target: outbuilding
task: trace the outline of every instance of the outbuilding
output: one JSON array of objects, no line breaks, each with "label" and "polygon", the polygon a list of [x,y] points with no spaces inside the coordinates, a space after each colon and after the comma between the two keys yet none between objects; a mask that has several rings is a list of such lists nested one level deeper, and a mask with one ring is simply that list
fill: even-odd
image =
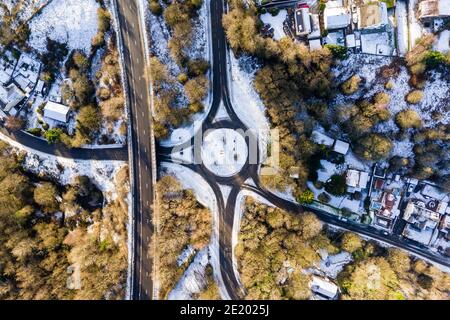
[{"label": "outbuilding", "polygon": [[68,120],[69,116],[70,108],[64,105],[51,101],[49,101],[44,108],[44,117],[58,121],[66,123]]}]

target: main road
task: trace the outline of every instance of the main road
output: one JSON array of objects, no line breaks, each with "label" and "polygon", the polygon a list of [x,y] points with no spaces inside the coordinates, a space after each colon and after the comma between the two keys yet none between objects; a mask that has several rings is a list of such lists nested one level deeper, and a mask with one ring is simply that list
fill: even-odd
[{"label": "main road", "polygon": [[131,130],[130,143],[130,164],[132,174],[133,214],[134,222],[133,227],[134,231],[133,252],[128,253],[132,256],[133,265],[131,289],[131,299],[146,300],[153,298],[153,259],[150,246],[153,233],[153,227],[152,223],[154,196],[153,184],[155,177],[155,163],[154,150],[149,83],[146,73],[147,61],[144,37],[144,26],[141,20],[137,2],[133,0],[114,0],[117,6],[120,34],[123,49],[122,53],[127,91],[127,96],[130,113],[129,117]]}]

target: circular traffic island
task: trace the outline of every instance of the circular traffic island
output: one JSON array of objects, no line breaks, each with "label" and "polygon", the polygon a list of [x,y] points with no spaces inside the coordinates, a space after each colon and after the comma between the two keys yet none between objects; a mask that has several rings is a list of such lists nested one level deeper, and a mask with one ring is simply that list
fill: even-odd
[{"label": "circular traffic island", "polygon": [[230,177],[238,174],[245,165],[248,155],[248,150],[246,142],[243,136],[237,132],[231,129],[217,129],[210,132],[204,137],[201,153],[203,163],[207,169],[217,176],[224,177]]}]

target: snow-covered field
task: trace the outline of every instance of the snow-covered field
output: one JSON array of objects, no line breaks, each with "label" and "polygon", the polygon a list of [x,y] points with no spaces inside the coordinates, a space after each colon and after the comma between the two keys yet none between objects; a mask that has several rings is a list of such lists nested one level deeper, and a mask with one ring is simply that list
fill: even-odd
[{"label": "snow-covered field", "polygon": [[46,39],[47,37],[67,44],[70,49],[80,49],[87,53],[90,51],[92,39],[98,31],[97,12],[99,5],[95,0],[53,0],[43,11],[30,22],[30,28],[31,32],[29,42],[32,47],[40,52],[44,52],[46,48]]},{"label": "snow-covered field", "polygon": [[269,122],[265,114],[265,107],[258,94],[253,86],[253,82],[255,75],[259,68],[251,57],[244,56],[237,59],[232,51],[228,53],[230,68],[229,73],[229,86],[232,104],[235,112],[242,122],[251,129],[258,133],[259,143],[259,149],[263,160],[265,160],[267,152],[267,146],[269,139],[269,133],[270,127]]},{"label": "snow-covered field", "polygon": [[[433,128],[440,124],[448,125],[450,122],[450,110],[449,106],[450,98],[450,82],[446,74],[435,72],[432,73],[423,90],[423,100],[419,103],[415,105],[411,105],[406,102],[405,97],[412,89],[409,84],[409,75],[406,67],[401,66],[398,74],[390,78],[394,85],[392,90],[386,90],[384,87],[388,79],[383,79],[379,73],[381,68],[389,65],[393,62],[393,58],[353,54],[333,70],[338,84],[341,83],[354,74],[359,75],[364,81],[363,88],[359,90],[353,95],[347,96],[338,94],[331,105],[338,106],[348,105],[361,98],[370,98],[375,94],[379,92],[387,92],[391,99],[388,108],[392,115],[392,119],[398,112],[411,107],[421,115],[424,127],[429,128]],[[393,119],[376,126],[376,131],[386,133],[399,131],[393,120]],[[440,113],[439,119],[433,119],[433,113]]]}]

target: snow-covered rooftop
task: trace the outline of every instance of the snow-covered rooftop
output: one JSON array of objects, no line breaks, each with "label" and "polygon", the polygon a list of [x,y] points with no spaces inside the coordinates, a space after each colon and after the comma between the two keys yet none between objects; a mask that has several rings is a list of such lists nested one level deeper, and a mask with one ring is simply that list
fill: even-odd
[{"label": "snow-covered rooftop", "polygon": [[45,117],[62,122],[67,122],[70,109],[70,108],[64,105],[55,102],[49,101],[48,101],[45,107],[44,108],[44,117]]}]

